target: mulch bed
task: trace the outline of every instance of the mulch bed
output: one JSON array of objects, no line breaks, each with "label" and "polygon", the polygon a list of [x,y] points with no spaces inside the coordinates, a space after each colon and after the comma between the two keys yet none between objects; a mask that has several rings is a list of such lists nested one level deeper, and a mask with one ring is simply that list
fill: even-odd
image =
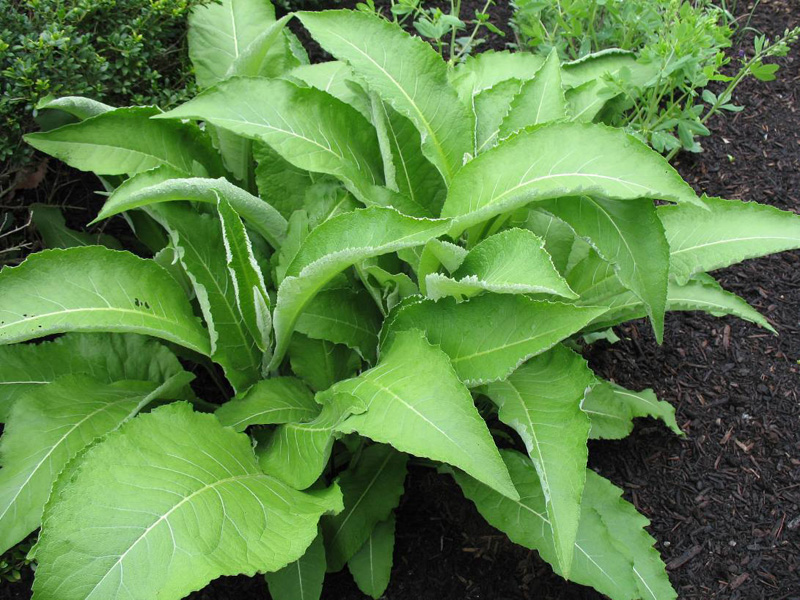
[{"label": "mulch bed", "polygon": [[[654,388],[660,398],[673,402],[686,437],[680,440],[655,421],[641,420],[628,440],[591,443],[590,466],[626,490],[625,497],[652,520],[651,529],[680,599],[712,600],[800,599],[800,403],[800,252],[791,252],[738,265],[718,274],[723,287],[743,296],[768,317],[780,334],[779,338],[734,318],[716,319],[699,313],[668,314],[663,347],[656,344],[648,323],[636,322],[617,328],[622,341],[612,345],[599,341],[585,354],[599,374],[632,389]],[[602,597],[591,589],[562,581],[534,553],[513,544],[486,523],[450,478],[412,467],[398,514],[393,578],[385,597],[391,600],[450,600],[594,599]],[[747,110],[711,124],[714,136],[706,141],[704,154],[681,157],[676,166],[697,190],[713,195],[753,200],[800,213],[800,58],[796,50],[781,62],[777,81],[767,84],[751,81],[742,85],[735,98]],[[800,20],[800,7],[792,0],[762,0],[751,25],[774,36]],[[197,600],[265,598],[267,590],[262,578],[222,578],[191,597]],[[327,577],[323,599],[363,600],[347,570]],[[25,586],[4,584],[0,598],[28,598]],[[501,48],[510,38],[493,38],[490,45]]]}]

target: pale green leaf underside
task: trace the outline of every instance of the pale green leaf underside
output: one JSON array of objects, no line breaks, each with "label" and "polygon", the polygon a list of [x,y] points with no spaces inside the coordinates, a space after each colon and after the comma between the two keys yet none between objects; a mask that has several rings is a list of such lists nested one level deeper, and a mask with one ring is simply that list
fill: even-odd
[{"label": "pale green leaf underside", "polygon": [[300,12],[299,19],[319,44],[338,59],[349,63],[357,74],[386,102],[415,124],[421,135],[423,152],[439,170],[447,182],[461,166],[464,154],[472,149],[469,111],[449,85],[446,65],[428,43],[417,37],[408,35],[399,27],[376,16],[350,11]]},{"label": "pale green leaf underside", "polygon": [[[286,277],[280,285],[273,320],[276,338],[276,347],[271,368],[276,367],[282,360],[299,315],[318,291],[336,275],[348,267],[364,259],[423,244],[443,234],[449,225],[446,221],[411,218],[391,209],[374,207],[345,214],[332,218],[315,229],[305,240],[286,271]],[[353,231],[358,231],[359,235],[354,238]]]},{"label": "pale green leaf underside", "polygon": [[132,179],[117,188],[107,200],[95,221],[105,219],[122,212],[163,202],[178,201],[190,201],[217,204],[218,198],[224,198],[236,211],[242,217],[276,249],[284,242],[288,223],[270,204],[223,179],[185,178],[175,174],[170,174],[168,180],[143,187]]},{"label": "pale green leaf underside", "polygon": [[33,589],[36,600],[152,599],[179,599],[220,576],[275,571],[298,559],[317,535],[317,521],[323,513],[341,510],[341,494],[336,488],[310,494],[295,491],[258,469],[249,438],[221,426],[213,415],[196,414],[185,404],[173,404],[134,419],[87,452],[77,472],[60,497],[48,510],[37,550],[38,567]]},{"label": "pale green leaf underside", "polygon": [[639,141],[622,131],[599,125],[572,123],[554,123],[521,132],[467,163],[453,180],[441,216],[455,218],[450,234],[456,234],[471,226],[534,201],[582,194],[624,200],[647,197],[703,205],[691,188],[663,158]]},{"label": "pale green leaf underside", "polygon": [[386,520],[397,506],[404,490],[407,456],[386,445],[371,445],[363,451],[354,466],[344,471],[338,479],[344,497],[344,510],[336,515],[322,517],[321,528],[326,548],[328,571],[340,571],[368,540],[373,529],[379,522]]},{"label": "pale green leaf underside", "polygon": [[438,273],[426,275],[426,294],[435,300],[445,296],[470,297],[484,291],[509,294],[552,294],[575,300],[577,296],[555,268],[542,239],[528,230],[510,229],[487,238],[472,249],[450,278]]},{"label": "pale green leaf underside", "polygon": [[[580,520],[574,551],[570,579],[581,584],[591,586],[614,600],[672,600],[676,598],[657,551],[653,547],[654,540],[643,528],[650,523],[635,510],[633,506],[620,498],[621,491],[591,470],[587,470]],[[512,541],[537,552],[559,572],[549,520],[546,513],[544,494],[536,471],[528,458],[514,451],[502,451],[503,457],[521,497],[520,502],[504,498],[489,488],[458,472],[455,477],[465,495],[476,504],[477,509],[489,523],[507,534]]]},{"label": "pale green leaf underside", "polygon": [[67,113],[75,117],[80,120],[84,120],[98,115],[107,112],[114,110],[114,107],[89,98],[78,96],[63,96],[63,97],[52,99],[45,99],[36,105],[37,111],[46,110],[59,110]]},{"label": "pale green leaf underside", "polygon": [[446,354],[427,342],[420,331],[398,332],[388,349],[382,353],[378,366],[353,379],[336,384],[330,391],[336,395],[352,396],[363,401],[367,411],[349,417],[337,426],[337,430],[346,433],[356,432],[375,441],[392,445],[401,451],[454,465],[502,493],[516,496],[504,469],[492,437],[474,405],[470,393],[457,377]]},{"label": "pale green leaf underside", "polygon": [[299,86],[287,80],[233,77],[217,85],[184,104],[160,116],[167,119],[198,119],[245,137],[265,142],[284,159],[295,166],[308,171],[330,174],[341,179],[361,201],[373,203],[374,186],[381,183],[381,162],[376,133],[371,124],[353,108],[323,91]]},{"label": "pale green leaf underside", "polygon": [[28,134],[24,139],[39,150],[53,156],[75,168],[103,175],[131,175],[163,165],[176,169],[187,175],[218,176],[222,174],[222,165],[220,159],[203,133],[196,126],[175,122],[164,122],[150,119],[161,112],[155,107],[131,107],[105,112],[83,121],[46,132]]},{"label": "pale green leaf underside", "polygon": [[133,380],[162,382],[181,371],[182,367],[173,353],[156,340],[133,334],[106,334],[72,333],[60,337],[54,341],[35,344],[18,344],[0,347],[0,422],[5,422],[12,405],[21,395],[36,388],[51,383],[62,376],[83,374],[105,383],[112,383],[119,380]]},{"label": "pale green leaf underside", "polygon": [[0,344],[7,344],[70,331],[96,331],[141,333],[173,342],[205,355],[210,353],[208,333],[202,328],[180,286],[162,267],[150,260],[141,259],[129,253],[91,246],[61,250],[51,250],[32,255],[18,267],[4,269],[0,274]]},{"label": "pale green leaf underside", "polygon": [[800,248],[800,216],[767,205],[716,198],[704,198],[708,211],[685,206],[675,207],[659,207],[658,215],[664,226],[671,251],[671,273],[681,283],[685,283],[692,275],[728,266],[747,259],[792,249]]},{"label": "pale green leaf underside", "polygon": [[546,502],[546,511],[551,524],[556,552],[561,570],[565,577],[569,576],[580,515],[580,507],[588,457],[587,441],[590,428],[589,418],[581,411],[581,403],[587,390],[594,381],[593,373],[582,358],[561,344],[551,350],[532,359],[518,369],[505,381],[489,384],[486,394],[499,406],[499,419],[517,431],[525,445],[539,476]]},{"label": "pale green leaf underside", "polygon": [[[526,360],[548,349],[578,331],[602,313],[605,309],[533,300],[523,295],[485,294],[459,304],[452,299],[445,299],[435,302],[429,300],[409,305],[399,310],[393,319],[387,322],[390,337],[395,332],[411,329],[422,329],[430,342],[439,346],[450,357],[452,364],[462,381],[471,386],[505,379],[510,373]],[[469,337],[463,334],[469,330]]]},{"label": "pale green leaf underside", "polygon": [[137,381],[123,381],[107,384],[83,375],[70,375],[28,391],[13,407],[0,442],[0,454],[2,465],[0,472],[0,552],[4,552],[29,534],[41,524],[42,512],[56,477],[72,458],[96,439],[115,429],[153,400],[169,397],[189,382],[194,376],[185,372],[175,374],[164,383]]},{"label": "pale green leaf underside", "polygon": [[292,377],[278,377],[260,381],[250,388],[243,395],[225,403],[214,412],[223,425],[230,427],[237,431],[243,431],[250,425],[264,425],[308,421],[313,420],[319,413],[321,408],[314,400],[313,395],[301,381]]},{"label": "pale green leaf underside", "polygon": [[198,84],[202,89],[224,79],[232,65],[259,36],[267,28],[275,22],[275,13],[273,5],[267,0],[224,0],[195,7],[189,19],[189,30],[188,35],[189,55],[193,64]]}]

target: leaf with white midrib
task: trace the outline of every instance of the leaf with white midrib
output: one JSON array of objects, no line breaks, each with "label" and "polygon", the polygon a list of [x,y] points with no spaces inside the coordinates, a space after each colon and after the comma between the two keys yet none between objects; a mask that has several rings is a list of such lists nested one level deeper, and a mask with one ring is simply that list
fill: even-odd
[{"label": "leaf with white midrib", "polygon": [[[298,559],[317,535],[317,521],[322,514],[341,509],[341,497],[337,488],[303,494],[284,485],[258,469],[249,437],[221,426],[213,415],[194,414],[187,404],[180,403],[162,407],[129,422],[86,453],[74,476],[48,508],[37,552],[38,567],[34,584],[35,599],[84,600],[92,598],[152,598],[179,599],[220,576],[275,571]],[[80,560],[82,569],[73,569],[74,560]]]},{"label": "leaf with white midrib", "polygon": [[[351,11],[299,12],[298,17],[318,43],[337,58],[348,62],[376,93],[396,110],[412,120],[419,130],[423,140],[423,151],[448,181],[461,166],[463,155],[472,149],[469,112],[447,81],[447,66],[431,47],[421,39],[407,35],[399,26],[391,24],[376,16]],[[427,97],[418,98],[418,90],[425,90]],[[409,69],[404,62],[414,65]]]},{"label": "leaf with white midrib", "polygon": [[451,235],[459,234],[467,228],[535,201],[568,196],[588,195],[623,200],[650,198],[703,205],[693,190],[661,156],[625,132],[601,125],[570,123],[554,123],[521,131],[467,163],[452,181],[441,216],[454,218]]},{"label": "leaf with white midrib", "polygon": [[664,226],[671,251],[671,273],[679,283],[686,283],[692,275],[725,267],[743,260],[800,247],[800,216],[769,206],[755,203],[703,197],[709,211],[693,210],[688,207],[658,207],[658,215]]},{"label": "leaf with white midrib", "polygon": [[40,386],[20,398],[11,411],[0,446],[3,467],[0,473],[0,553],[21,540],[40,525],[42,512],[53,482],[67,463],[85,447],[132,417],[153,400],[173,394],[194,378],[190,373],[179,372],[163,383],[138,381],[123,381],[107,384],[83,375],[62,377],[53,383]]},{"label": "leaf with white midrib", "polygon": [[32,255],[18,267],[5,267],[0,274],[0,344],[19,342],[52,334],[73,331],[98,331],[143,333],[173,342],[205,355],[210,353],[208,334],[201,326],[178,283],[161,267],[153,261],[139,258],[130,253],[115,251],[95,246],[87,246],[61,250],[49,250]]}]

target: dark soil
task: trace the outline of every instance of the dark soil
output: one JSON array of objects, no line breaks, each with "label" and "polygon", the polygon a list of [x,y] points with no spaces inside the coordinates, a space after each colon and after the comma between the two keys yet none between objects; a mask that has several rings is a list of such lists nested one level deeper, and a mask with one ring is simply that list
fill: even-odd
[{"label": "dark soil", "polygon": [[[636,322],[617,329],[622,341],[612,346],[600,341],[585,352],[596,372],[632,389],[653,388],[661,398],[673,403],[687,438],[679,439],[654,421],[640,421],[631,437],[619,442],[597,442],[591,444],[590,465],[625,490],[627,499],[652,520],[651,529],[680,599],[708,600],[800,599],[800,403],[800,252],[790,252],[736,266],[718,274],[723,287],[743,296],[768,317],[782,336],[776,337],[745,322],[690,313],[668,315],[663,347],[655,343],[648,323]],[[513,544],[486,523],[450,478],[412,467],[398,514],[395,562],[388,600],[451,600],[594,599],[602,597],[588,588],[564,582],[532,552]],[[714,195],[752,200],[800,213],[800,58],[796,50],[781,62],[777,81],[767,84],[753,81],[742,84],[735,99],[747,109],[732,118],[712,122],[713,137],[706,141],[704,154],[680,157],[677,167],[696,189]],[[762,0],[751,25],[773,36],[800,21],[800,7],[795,0]],[[191,597],[197,600],[266,598],[264,579],[223,578]],[[323,599],[363,600],[347,570],[327,577]],[[1,585],[0,598],[25,598],[27,585]],[[513,38],[493,38],[490,45],[501,48]],[[479,2],[466,1],[469,12]],[[510,11],[503,1],[502,17]]]}]

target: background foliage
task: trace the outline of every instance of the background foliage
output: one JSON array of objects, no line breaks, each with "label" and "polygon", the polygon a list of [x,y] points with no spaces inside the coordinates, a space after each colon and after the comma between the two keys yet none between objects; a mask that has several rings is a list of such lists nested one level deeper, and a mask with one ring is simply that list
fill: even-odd
[{"label": "background foliage", "polygon": [[185,44],[186,18],[191,8],[209,0],[11,0],[0,13],[0,71],[2,83],[0,102],[0,161],[9,161],[7,168],[11,170],[27,166],[33,150],[22,143],[21,135],[36,128],[32,118],[35,105],[43,98],[49,96],[82,95],[115,105],[144,104],[172,105],[192,95],[195,90]]}]

